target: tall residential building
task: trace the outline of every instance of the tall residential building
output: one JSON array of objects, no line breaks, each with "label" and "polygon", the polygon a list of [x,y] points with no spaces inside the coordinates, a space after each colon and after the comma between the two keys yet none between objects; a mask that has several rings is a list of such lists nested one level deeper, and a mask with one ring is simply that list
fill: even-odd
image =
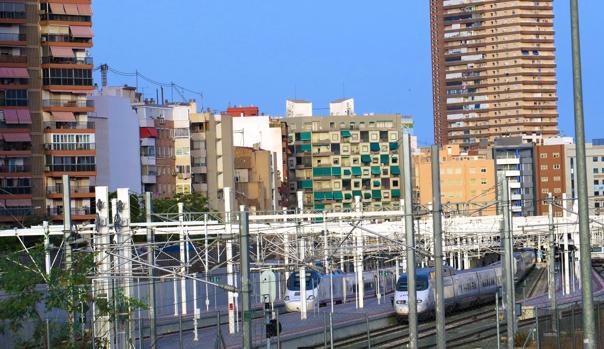
[{"label": "tall residential building", "polygon": [[61,222],[63,213],[62,190],[62,175],[66,174],[70,176],[72,192],[72,220],[77,221],[94,220],[94,192],[89,189],[95,185],[96,167],[95,134],[94,125],[88,122],[87,114],[94,111],[93,104],[85,98],[93,90],[92,75],[92,60],[88,53],[93,44],[91,0],[65,0],[24,2],[26,1],[0,1],[0,162],[0,223],[16,224],[25,216],[36,216]]},{"label": "tall residential building", "polygon": [[[565,146],[573,144],[573,139],[565,137],[558,137],[545,140],[544,144],[536,146],[536,165],[535,172],[537,202],[538,200],[537,211],[537,215],[548,215],[549,207],[547,200],[548,195],[550,192],[557,203],[561,203],[563,196],[566,192],[566,178],[568,174],[566,167],[565,154]],[[560,205],[554,205],[553,210],[555,216],[562,216],[564,212]]]},{"label": "tall residential building", "polygon": [[133,107],[139,118],[141,146],[141,165],[143,190],[152,192],[157,197],[164,198],[173,196],[178,193],[192,193],[190,117],[196,110],[196,102],[185,103],[164,105],[158,105],[151,103],[135,104]]},{"label": "tall residential building", "polygon": [[[440,163],[441,199],[443,204],[448,212],[466,216],[496,215],[496,200],[495,163],[485,151],[481,154],[477,153],[472,155],[461,153],[459,145],[448,145],[441,148]],[[433,201],[432,192],[432,162],[430,148],[421,149],[421,154],[414,157],[414,176],[415,188],[420,204],[427,206]]]},{"label": "tall residential building", "polygon": [[487,142],[493,145],[495,137],[522,136],[524,142],[536,142],[558,134],[558,125],[553,18],[553,1],[483,0],[430,0],[433,79],[434,135],[437,144],[459,144],[466,150]]},{"label": "tall residential building", "polygon": [[401,196],[401,179],[399,142],[403,134],[404,126],[408,124],[410,119],[397,114],[390,115],[358,116],[292,117],[283,119],[288,123],[290,155],[288,166],[289,172],[290,206],[296,205],[296,192],[301,189],[304,193],[304,207],[308,209],[325,210],[352,209],[356,195],[360,197],[365,207],[375,209],[390,206],[397,207]]},{"label": "tall residential building", "polygon": [[[594,140],[592,144],[588,143],[586,145],[587,184],[590,212],[590,214],[600,214],[604,208],[604,143],[600,140]],[[566,177],[566,192],[569,198],[576,199],[578,194],[576,167],[577,169],[576,149],[576,145],[572,144],[566,144],[564,153],[565,157]]]},{"label": "tall residential building", "polygon": [[[492,149],[496,168],[497,175],[503,173],[508,180],[510,192],[511,210],[513,216],[533,216],[537,214],[536,202],[537,198],[537,185],[535,182],[535,145],[531,143],[523,143],[521,137],[496,138],[495,144]],[[501,192],[502,186],[497,186],[498,200],[501,198]]]}]

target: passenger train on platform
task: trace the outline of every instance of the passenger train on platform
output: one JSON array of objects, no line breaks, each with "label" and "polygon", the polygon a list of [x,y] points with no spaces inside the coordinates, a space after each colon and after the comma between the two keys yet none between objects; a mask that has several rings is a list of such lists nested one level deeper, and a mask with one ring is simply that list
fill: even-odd
[{"label": "passenger train on platform", "polygon": [[[443,269],[443,280],[446,312],[462,309],[493,301],[498,288],[503,285],[502,262],[499,261],[484,267],[458,271],[446,266]],[[417,269],[416,276],[417,312],[419,318],[432,318],[435,314],[435,272],[434,268]],[[402,274],[397,281],[395,294],[393,300],[394,309],[399,320],[405,319],[408,315],[409,310],[408,301],[407,274]],[[536,264],[535,250],[526,250],[514,253],[514,278],[516,282],[521,281]]]},{"label": "passenger train on platform", "polygon": [[[335,303],[354,301],[357,290],[357,285],[355,273],[350,273],[334,272],[333,275],[320,273],[314,270],[306,270],[305,276],[306,308],[308,312],[317,307],[331,303],[331,285],[333,285],[333,299]],[[287,280],[286,293],[284,300],[286,310],[290,312],[300,312],[302,304],[301,299],[300,277],[298,272],[292,272]],[[394,268],[379,269],[380,281],[380,295],[393,292]],[[365,295],[376,295],[377,279],[378,271],[363,271],[364,291]]]}]

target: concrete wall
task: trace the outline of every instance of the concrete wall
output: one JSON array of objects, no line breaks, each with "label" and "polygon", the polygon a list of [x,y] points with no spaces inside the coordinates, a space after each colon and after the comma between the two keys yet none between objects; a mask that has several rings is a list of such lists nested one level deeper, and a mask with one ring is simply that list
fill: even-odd
[{"label": "concrete wall", "polygon": [[128,188],[134,192],[141,193],[141,174],[139,129],[138,118],[131,105],[129,98],[113,96],[91,96],[90,99],[95,101],[97,117],[91,117],[92,121],[100,120],[100,125],[106,122],[106,128],[98,127],[96,139],[97,147],[97,173],[101,173],[96,180],[97,185],[108,186],[110,191],[114,191],[118,188]]},{"label": "concrete wall", "polygon": [[[266,116],[260,116],[256,117],[233,117],[233,145],[241,147],[253,147],[258,143],[260,149],[266,150],[277,154],[277,163],[283,163],[282,135],[280,127],[270,127],[270,117]],[[286,174],[279,171],[280,178],[283,182]]]}]

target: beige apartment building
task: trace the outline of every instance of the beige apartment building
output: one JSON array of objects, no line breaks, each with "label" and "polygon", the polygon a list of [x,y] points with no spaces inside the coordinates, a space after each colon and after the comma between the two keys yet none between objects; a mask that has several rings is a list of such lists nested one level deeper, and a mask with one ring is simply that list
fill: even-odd
[{"label": "beige apartment building", "polygon": [[558,124],[555,61],[553,1],[481,0],[430,0],[433,75],[434,131],[436,144],[459,144],[463,150],[471,149],[485,143],[493,144],[495,137],[522,136],[524,142],[536,142],[558,134]]},{"label": "beige apartment building", "polygon": [[273,180],[271,170],[272,166],[272,155],[270,151],[248,147],[234,147],[235,194],[238,204],[247,206],[252,212],[257,211],[268,211],[272,210],[272,190],[271,185]]},{"label": "beige apartment building", "polygon": [[[495,161],[490,159],[486,151],[481,154],[477,152],[473,155],[464,154],[460,152],[460,146],[455,144],[442,147],[440,155],[441,199],[446,211],[469,216],[494,215],[496,211],[496,206],[492,204],[496,201],[495,178]],[[416,196],[419,203],[427,207],[433,201],[432,194],[432,180],[431,176],[432,166],[430,148],[423,148],[420,155],[414,156],[414,176]]]}]

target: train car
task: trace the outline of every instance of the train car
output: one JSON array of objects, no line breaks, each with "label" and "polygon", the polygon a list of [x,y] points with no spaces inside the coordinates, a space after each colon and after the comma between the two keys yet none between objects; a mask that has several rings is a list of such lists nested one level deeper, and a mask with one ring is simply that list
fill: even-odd
[{"label": "train car", "polygon": [[[484,267],[461,271],[457,271],[449,267],[443,267],[443,280],[446,311],[466,308],[494,301],[494,295],[502,284],[502,262],[497,262]],[[417,269],[416,276],[417,310],[418,318],[432,318],[435,314],[435,302],[434,297],[435,291],[434,268]],[[516,282],[521,281],[530,271],[536,263],[535,250],[524,250],[514,253],[514,278]],[[397,282],[393,305],[397,317],[402,319],[408,316],[409,309],[408,304],[407,275],[403,273]]]},{"label": "train car", "polygon": [[[316,307],[327,304],[331,302],[332,288],[333,286],[333,296],[334,302],[344,302],[355,297],[357,286],[356,278],[354,273],[350,273],[334,272],[333,275],[320,273],[313,270],[306,270],[305,278],[306,306],[306,310],[310,311]],[[286,310],[290,312],[300,312],[302,304],[301,300],[300,277],[298,271],[290,274],[286,286],[287,290],[284,299]],[[380,289],[382,293],[388,293],[393,291],[392,283],[387,281],[394,280],[394,268],[386,268],[380,270],[381,279]],[[363,276],[365,294],[368,295],[376,292],[377,278],[377,271],[364,271]]]}]

